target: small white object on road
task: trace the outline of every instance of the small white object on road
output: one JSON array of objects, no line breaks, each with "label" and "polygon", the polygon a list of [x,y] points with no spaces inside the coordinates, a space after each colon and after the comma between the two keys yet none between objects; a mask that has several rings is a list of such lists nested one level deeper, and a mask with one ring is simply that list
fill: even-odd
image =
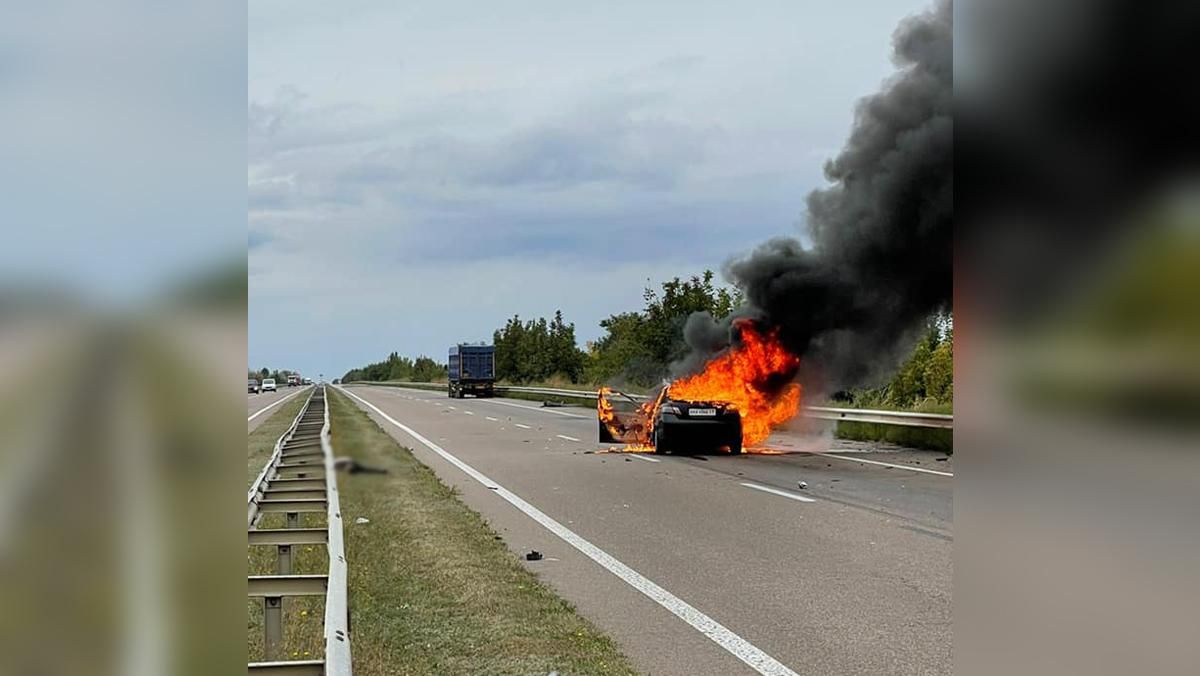
[{"label": "small white object on road", "polygon": [[358,517],[355,521],[356,524],[364,524],[369,523],[369,519],[368,519],[364,517]]},{"label": "small white object on road", "polygon": [[741,482],[740,485],[749,488],[787,498],[803,502],[817,502],[814,499],[794,494],[789,492],[751,483]]},{"label": "small white object on road", "polygon": [[801,489],[806,489],[808,484],[804,481],[799,481],[797,486]]}]

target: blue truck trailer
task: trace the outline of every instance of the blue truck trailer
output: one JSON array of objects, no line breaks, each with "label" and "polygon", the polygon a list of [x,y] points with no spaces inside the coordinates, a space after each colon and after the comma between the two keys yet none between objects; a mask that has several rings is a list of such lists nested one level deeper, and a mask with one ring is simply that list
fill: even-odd
[{"label": "blue truck trailer", "polygon": [[495,348],[491,345],[473,345],[459,344],[449,348],[448,369],[448,396],[452,398],[463,398],[468,392],[478,397],[494,397],[495,371]]}]

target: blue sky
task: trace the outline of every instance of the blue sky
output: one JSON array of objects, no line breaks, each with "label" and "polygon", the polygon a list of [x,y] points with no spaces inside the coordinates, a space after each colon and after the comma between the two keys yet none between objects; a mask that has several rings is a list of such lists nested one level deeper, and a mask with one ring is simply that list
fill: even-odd
[{"label": "blue sky", "polygon": [[802,236],[804,196],[822,183],[822,164],[839,150],[850,128],[856,99],[874,92],[890,73],[891,34],[900,18],[926,8],[924,4],[879,2],[620,2],[591,4],[554,2],[328,3],[256,0],[249,5],[248,196],[249,362],[333,377],[392,351],[440,358],[453,342],[484,340],[514,312],[530,318],[562,310],[582,342],[600,336],[599,319],[640,306],[643,286],[713,268],[775,235]]}]

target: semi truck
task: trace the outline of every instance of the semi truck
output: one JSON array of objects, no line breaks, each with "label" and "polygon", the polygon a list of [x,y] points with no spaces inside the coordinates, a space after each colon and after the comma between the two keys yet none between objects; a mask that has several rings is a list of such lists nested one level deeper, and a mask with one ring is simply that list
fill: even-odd
[{"label": "semi truck", "polygon": [[468,392],[478,397],[494,397],[495,371],[495,348],[491,345],[475,345],[459,344],[449,348],[448,367],[448,397],[453,398],[463,398]]}]

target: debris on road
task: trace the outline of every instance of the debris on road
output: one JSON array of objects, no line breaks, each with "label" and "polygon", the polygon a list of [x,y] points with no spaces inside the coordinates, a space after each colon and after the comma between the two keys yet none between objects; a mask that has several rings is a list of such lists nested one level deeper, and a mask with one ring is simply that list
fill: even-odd
[{"label": "debris on road", "polygon": [[356,524],[366,524],[370,522],[368,518],[362,517],[358,517],[355,521]]},{"label": "debris on road", "polygon": [[537,561],[543,559],[543,555],[536,550],[532,550],[526,554],[525,557],[527,561]]},{"label": "debris on road", "polygon": [[808,485],[805,481],[799,481],[797,486],[801,489],[806,489]]}]

